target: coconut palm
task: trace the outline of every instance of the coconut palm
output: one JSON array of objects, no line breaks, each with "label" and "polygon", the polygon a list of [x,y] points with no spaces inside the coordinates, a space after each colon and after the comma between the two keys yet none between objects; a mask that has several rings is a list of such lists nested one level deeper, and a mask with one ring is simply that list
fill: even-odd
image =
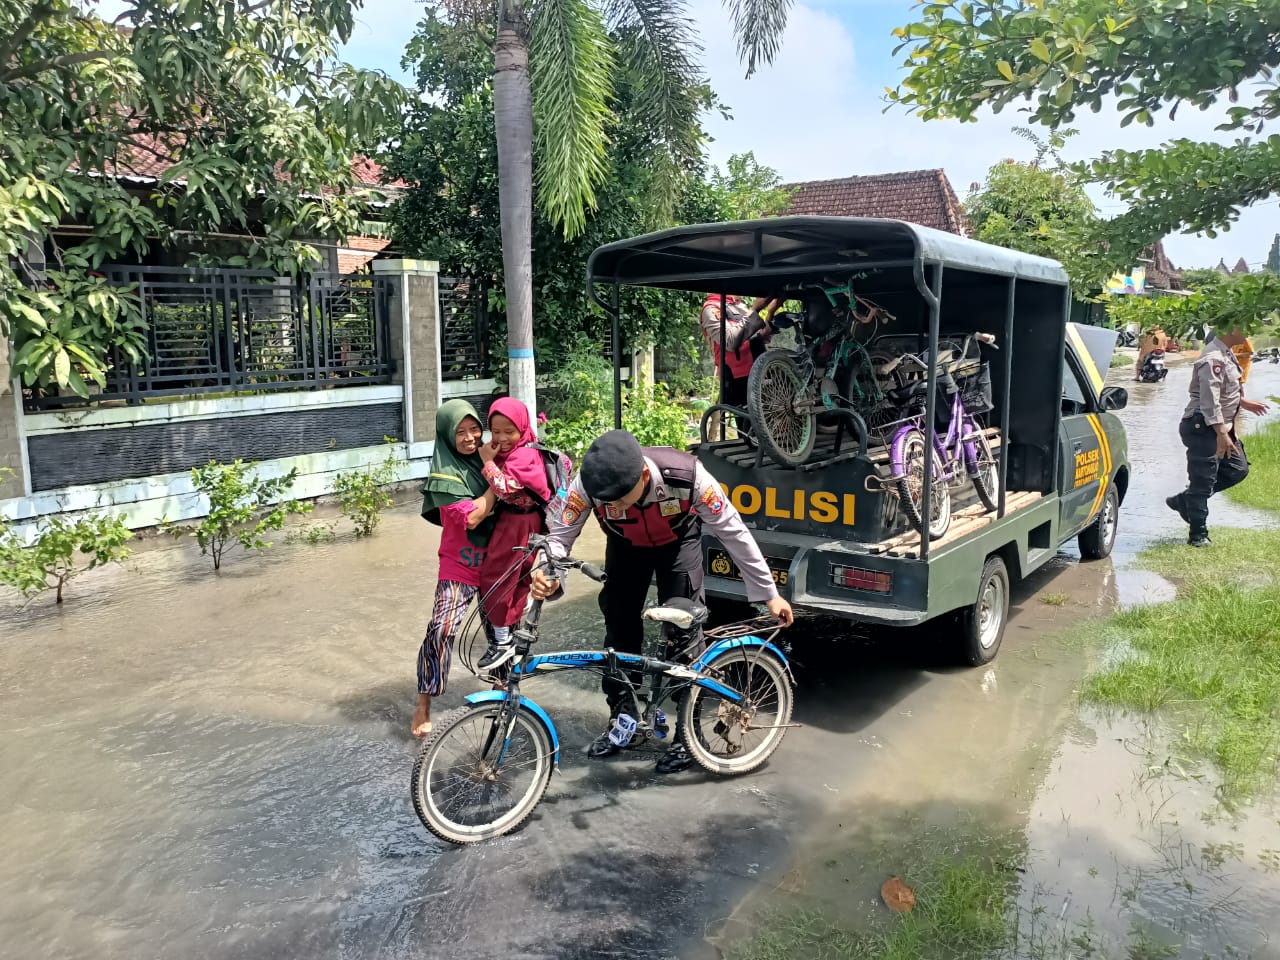
[{"label": "coconut palm", "polygon": [[[512,394],[536,412],[532,324],[531,229],[536,167],[537,200],[543,211],[571,237],[582,231],[587,212],[596,206],[595,188],[607,177],[605,134],[615,76],[630,70],[641,106],[670,153],[669,183],[675,183],[677,172],[698,157],[702,140],[697,114],[711,102],[699,61],[701,49],[684,0],[496,0],[445,0],[454,17],[466,17],[491,38],[494,55],[494,112],[498,159],[500,215]],[[792,0],[726,0],[737,48],[749,77],[759,65],[771,62],[779,48]]]}]

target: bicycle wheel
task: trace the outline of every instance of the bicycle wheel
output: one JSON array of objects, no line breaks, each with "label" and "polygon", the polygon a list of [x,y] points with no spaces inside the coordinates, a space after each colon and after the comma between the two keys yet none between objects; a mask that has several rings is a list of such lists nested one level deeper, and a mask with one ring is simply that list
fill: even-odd
[{"label": "bicycle wheel", "polygon": [[789,677],[777,657],[760,647],[736,647],[718,654],[703,670],[721,683],[745,695],[744,701],[735,702],[703,687],[691,686],[681,705],[681,736],[686,747],[697,762],[707,770],[722,775],[744,774],[758,768],[776,749],[784,737],[792,713],[793,695]]},{"label": "bicycle wheel", "polygon": [[415,811],[426,828],[437,837],[459,845],[491,839],[516,829],[528,819],[544,794],[553,770],[552,743],[544,726],[528,710],[517,710],[508,744],[500,763],[494,762],[503,746],[503,730],[509,715],[504,701],[491,701],[455,709],[439,722],[424,744],[412,772],[411,786]]},{"label": "bicycle wheel", "polygon": [[752,367],[748,380],[747,408],[751,418],[756,439],[765,452],[778,463],[790,466],[802,465],[812,452],[816,435],[816,417],[813,413],[797,411],[797,405],[807,399],[808,387],[789,351],[777,349],[767,351],[756,360]]},{"label": "bicycle wheel", "polygon": [[[923,433],[915,428],[907,433],[903,446],[903,461],[905,476],[898,479],[898,492],[902,507],[913,527],[923,534],[925,530],[923,495],[926,440]],[[927,527],[930,540],[940,539],[949,528],[951,517],[951,497],[937,453],[935,449],[931,495],[932,502]]]},{"label": "bicycle wheel", "polygon": [[965,427],[977,433],[974,443],[976,458],[975,462],[967,464],[969,475],[979,499],[989,512],[997,509],[999,477],[998,463],[988,440],[975,422],[969,421]]}]

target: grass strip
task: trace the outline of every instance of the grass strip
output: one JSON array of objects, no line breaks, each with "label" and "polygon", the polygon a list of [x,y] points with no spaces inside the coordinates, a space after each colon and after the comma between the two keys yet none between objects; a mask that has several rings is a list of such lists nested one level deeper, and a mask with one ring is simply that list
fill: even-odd
[{"label": "grass strip", "polygon": [[853,930],[843,927],[819,910],[802,910],[776,915],[752,941],[730,951],[732,960],[908,960],[945,955],[960,960],[986,958],[1010,945],[1017,927],[1012,910],[1013,874],[1007,866],[986,858],[968,857],[959,860],[935,864],[927,874],[914,873],[907,878],[915,887],[916,905],[912,912],[889,918],[884,929]]},{"label": "grass strip", "polygon": [[1113,615],[1102,629],[1113,653],[1109,665],[1085,681],[1084,696],[1092,701],[1149,712],[1161,711],[1176,725],[1181,742],[1191,757],[1211,761],[1221,774],[1224,795],[1244,798],[1273,785],[1280,768],[1280,531],[1217,528],[1213,547],[1193,551],[1184,545],[1161,544],[1139,555],[1138,565],[1176,581],[1180,595],[1170,603],[1136,608]]},{"label": "grass strip", "polygon": [[1256,432],[1245,435],[1244,440],[1247,455],[1250,461],[1250,472],[1245,481],[1226,491],[1225,495],[1234,502],[1261,509],[1273,511],[1280,510],[1280,421],[1271,421]]}]

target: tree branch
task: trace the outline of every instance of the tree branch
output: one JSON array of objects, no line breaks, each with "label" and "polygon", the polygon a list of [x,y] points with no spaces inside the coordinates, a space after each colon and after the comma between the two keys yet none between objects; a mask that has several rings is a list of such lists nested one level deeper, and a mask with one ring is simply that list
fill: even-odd
[{"label": "tree branch", "polygon": [[0,72],[0,82],[11,82],[36,76],[44,72],[95,60],[104,60],[112,57],[113,53],[109,51],[95,50],[57,56],[51,59],[30,64],[21,68],[5,72]]}]

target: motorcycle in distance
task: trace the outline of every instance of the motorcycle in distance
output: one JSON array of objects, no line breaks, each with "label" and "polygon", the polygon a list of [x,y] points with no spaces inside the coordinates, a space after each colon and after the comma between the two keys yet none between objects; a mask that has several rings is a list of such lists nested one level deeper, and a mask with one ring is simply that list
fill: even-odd
[{"label": "motorcycle in distance", "polygon": [[1280,363],[1280,348],[1274,347],[1270,347],[1254,353],[1251,359],[1255,362],[1268,361],[1273,364]]},{"label": "motorcycle in distance", "polygon": [[1139,371],[1139,381],[1147,383],[1155,383],[1163,381],[1167,375],[1168,370],[1165,364],[1164,351],[1160,349],[1156,349],[1147,354]]}]

